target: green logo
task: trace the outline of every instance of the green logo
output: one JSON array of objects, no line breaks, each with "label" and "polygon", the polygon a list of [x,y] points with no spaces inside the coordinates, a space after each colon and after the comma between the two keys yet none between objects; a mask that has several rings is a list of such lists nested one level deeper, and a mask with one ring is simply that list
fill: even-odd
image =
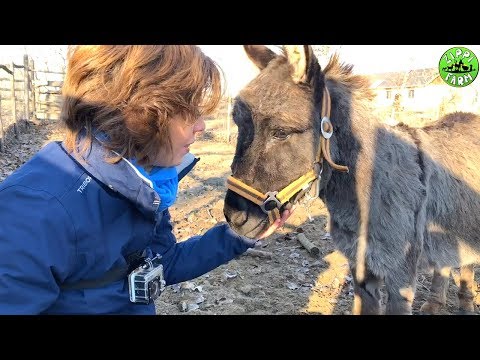
[{"label": "green logo", "polygon": [[478,75],[479,65],[476,55],[470,50],[464,47],[453,47],[445,52],[442,56],[439,63],[439,72],[441,77],[448,85],[456,87],[464,87],[472,83]]}]

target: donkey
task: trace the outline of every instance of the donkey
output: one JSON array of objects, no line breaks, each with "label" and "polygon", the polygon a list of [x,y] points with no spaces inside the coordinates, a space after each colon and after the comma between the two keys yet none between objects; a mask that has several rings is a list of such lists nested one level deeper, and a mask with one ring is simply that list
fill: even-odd
[{"label": "donkey", "polygon": [[[458,295],[460,311],[474,312],[474,267],[480,259],[480,117],[472,113],[458,112],[450,114],[423,128],[415,128],[404,125],[388,126],[373,116],[373,96],[366,78],[352,72],[353,66],[342,62],[337,54],[333,55],[323,71],[310,46],[285,46],[279,55],[265,46],[244,46],[248,57],[260,70],[259,74],[239,92],[234,104],[233,119],[238,127],[238,136],[224,206],[225,220],[240,234],[253,237],[264,231],[276,216],[307,193],[321,194],[330,214],[330,231],[337,248],[348,258],[354,284],[353,314],[411,314],[416,287],[417,272],[421,263],[427,262],[434,270],[430,296],[420,310],[425,313],[438,313],[445,304],[451,267],[461,267],[461,283]],[[382,307],[381,290],[384,285],[387,297],[386,306]]]}]

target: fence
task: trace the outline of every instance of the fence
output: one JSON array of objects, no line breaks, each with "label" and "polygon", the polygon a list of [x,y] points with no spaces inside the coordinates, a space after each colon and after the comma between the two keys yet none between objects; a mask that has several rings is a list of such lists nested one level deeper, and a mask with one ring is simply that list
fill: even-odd
[{"label": "fence", "polygon": [[[18,138],[19,134],[30,125],[30,121],[34,121],[58,118],[60,112],[61,100],[61,89],[64,73],[62,72],[35,69],[34,62],[27,54],[23,59],[23,64],[19,65],[13,62],[9,64],[0,64],[0,152],[4,152],[4,145],[7,140],[12,137]],[[56,81],[46,80],[52,74],[56,75],[60,80]]]},{"label": "fence", "polygon": [[235,142],[238,133],[237,128],[232,119],[232,107],[233,99],[230,97],[224,97],[221,101],[215,113],[206,118],[206,130],[202,136],[202,139],[207,140],[212,140],[230,143]]}]

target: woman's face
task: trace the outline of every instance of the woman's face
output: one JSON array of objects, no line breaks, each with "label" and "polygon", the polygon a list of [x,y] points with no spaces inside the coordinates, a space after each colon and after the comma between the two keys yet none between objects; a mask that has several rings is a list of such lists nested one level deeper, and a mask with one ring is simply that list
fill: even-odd
[{"label": "woman's face", "polygon": [[177,115],[170,120],[168,126],[172,147],[172,149],[167,148],[162,150],[157,157],[155,165],[165,167],[176,166],[180,164],[183,158],[189,151],[189,146],[195,142],[196,134],[205,131],[205,122],[203,118],[198,118],[194,124],[186,124],[183,118]]}]

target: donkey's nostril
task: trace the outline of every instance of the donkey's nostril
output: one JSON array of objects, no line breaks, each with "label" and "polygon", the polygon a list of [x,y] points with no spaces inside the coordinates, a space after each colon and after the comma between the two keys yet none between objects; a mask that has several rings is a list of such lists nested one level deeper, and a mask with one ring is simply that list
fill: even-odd
[{"label": "donkey's nostril", "polygon": [[231,223],[231,219],[230,218],[224,210],[224,215],[226,222]]},{"label": "donkey's nostril", "polygon": [[247,213],[247,211],[237,210],[226,204],[224,208],[224,213],[225,219],[228,223],[233,225],[236,227],[240,227],[245,224],[248,218]]},{"label": "donkey's nostril", "polygon": [[247,201],[243,198],[234,193],[230,190],[228,190],[225,200],[224,209],[224,215],[227,222],[237,227],[240,227],[246,223],[248,218],[248,206]]},{"label": "donkey's nostril", "polygon": [[238,211],[233,214],[232,214],[230,218],[232,223],[236,226],[239,227],[245,224],[247,220],[247,213],[244,211]]}]

